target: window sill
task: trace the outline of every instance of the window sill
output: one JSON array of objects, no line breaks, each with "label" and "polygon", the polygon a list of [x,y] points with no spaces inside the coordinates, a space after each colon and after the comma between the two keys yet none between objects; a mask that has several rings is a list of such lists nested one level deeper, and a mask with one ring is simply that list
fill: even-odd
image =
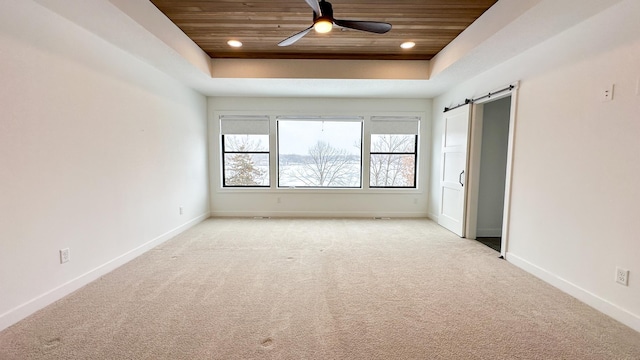
[{"label": "window sill", "polygon": [[255,193],[258,194],[347,194],[352,195],[375,194],[421,194],[424,192],[417,188],[342,188],[303,188],[297,187],[293,188],[277,188],[273,187],[269,188],[249,187],[247,188],[219,188],[215,193],[234,194],[232,193],[241,194]]}]

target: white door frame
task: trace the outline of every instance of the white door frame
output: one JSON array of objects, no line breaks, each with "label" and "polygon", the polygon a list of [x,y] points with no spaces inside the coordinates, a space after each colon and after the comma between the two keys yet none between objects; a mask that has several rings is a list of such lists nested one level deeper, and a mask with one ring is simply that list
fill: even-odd
[{"label": "white door frame", "polygon": [[511,97],[508,142],[507,159],[505,179],[505,187],[502,229],[501,252],[501,256],[506,258],[508,250],[510,221],[511,198],[511,194],[513,171],[513,155],[515,143],[516,117],[517,109],[518,87],[519,83],[515,83],[513,89],[509,92],[480,100],[474,101],[472,110],[471,119],[470,140],[468,158],[468,168],[469,172],[467,192],[467,199],[465,231],[467,238],[475,239],[477,227],[478,196],[479,186],[480,152],[482,135],[483,113],[484,104],[493,101],[509,96]]}]

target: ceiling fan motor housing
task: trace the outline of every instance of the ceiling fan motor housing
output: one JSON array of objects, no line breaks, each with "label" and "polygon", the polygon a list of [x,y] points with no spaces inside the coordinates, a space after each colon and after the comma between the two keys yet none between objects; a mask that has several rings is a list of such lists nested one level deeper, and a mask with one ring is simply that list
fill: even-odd
[{"label": "ceiling fan motor housing", "polygon": [[322,14],[317,14],[314,10],[313,15],[314,20],[313,18],[314,23],[320,20],[326,19],[328,21],[333,23],[334,22],[332,4],[323,0],[319,2],[321,13]]}]

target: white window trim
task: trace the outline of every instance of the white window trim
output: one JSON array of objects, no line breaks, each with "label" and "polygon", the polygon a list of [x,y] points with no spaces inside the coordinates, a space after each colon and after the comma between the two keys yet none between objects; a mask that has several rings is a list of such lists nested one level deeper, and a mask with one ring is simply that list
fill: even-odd
[{"label": "white window trim", "polygon": [[[214,130],[209,132],[210,140],[211,158],[216,160],[210,162],[210,169],[211,179],[215,179],[211,184],[213,193],[235,193],[286,194],[290,193],[329,194],[413,194],[418,195],[425,194],[428,190],[428,184],[420,186],[422,176],[428,178],[428,174],[422,174],[422,164],[430,153],[429,149],[422,146],[423,142],[430,140],[425,132],[424,120],[429,118],[426,113],[418,111],[409,111],[377,112],[373,113],[361,112],[354,113],[346,112],[328,112],[321,114],[312,111],[306,112],[297,112],[269,110],[265,111],[228,111],[221,110],[212,112],[210,127]],[[270,164],[277,164],[277,119],[292,118],[296,119],[307,118],[327,119],[334,118],[362,118],[363,124],[362,184],[361,188],[277,188],[277,166],[270,165],[270,187],[222,187],[220,160],[222,155],[220,125],[221,116],[268,116],[270,125],[269,130]],[[369,168],[370,158],[371,121],[373,117],[386,118],[400,118],[413,117],[419,119],[419,127],[416,172],[416,188],[370,188]]]}]

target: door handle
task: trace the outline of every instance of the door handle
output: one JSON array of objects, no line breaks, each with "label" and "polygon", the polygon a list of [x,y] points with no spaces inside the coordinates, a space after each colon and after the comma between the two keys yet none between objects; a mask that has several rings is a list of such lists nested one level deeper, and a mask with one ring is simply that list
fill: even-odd
[{"label": "door handle", "polygon": [[465,186],[464,185],[462,181],[462,177],[465,171],[463,169],[462,171],[459,175],[459,182],[461,186]]}]

